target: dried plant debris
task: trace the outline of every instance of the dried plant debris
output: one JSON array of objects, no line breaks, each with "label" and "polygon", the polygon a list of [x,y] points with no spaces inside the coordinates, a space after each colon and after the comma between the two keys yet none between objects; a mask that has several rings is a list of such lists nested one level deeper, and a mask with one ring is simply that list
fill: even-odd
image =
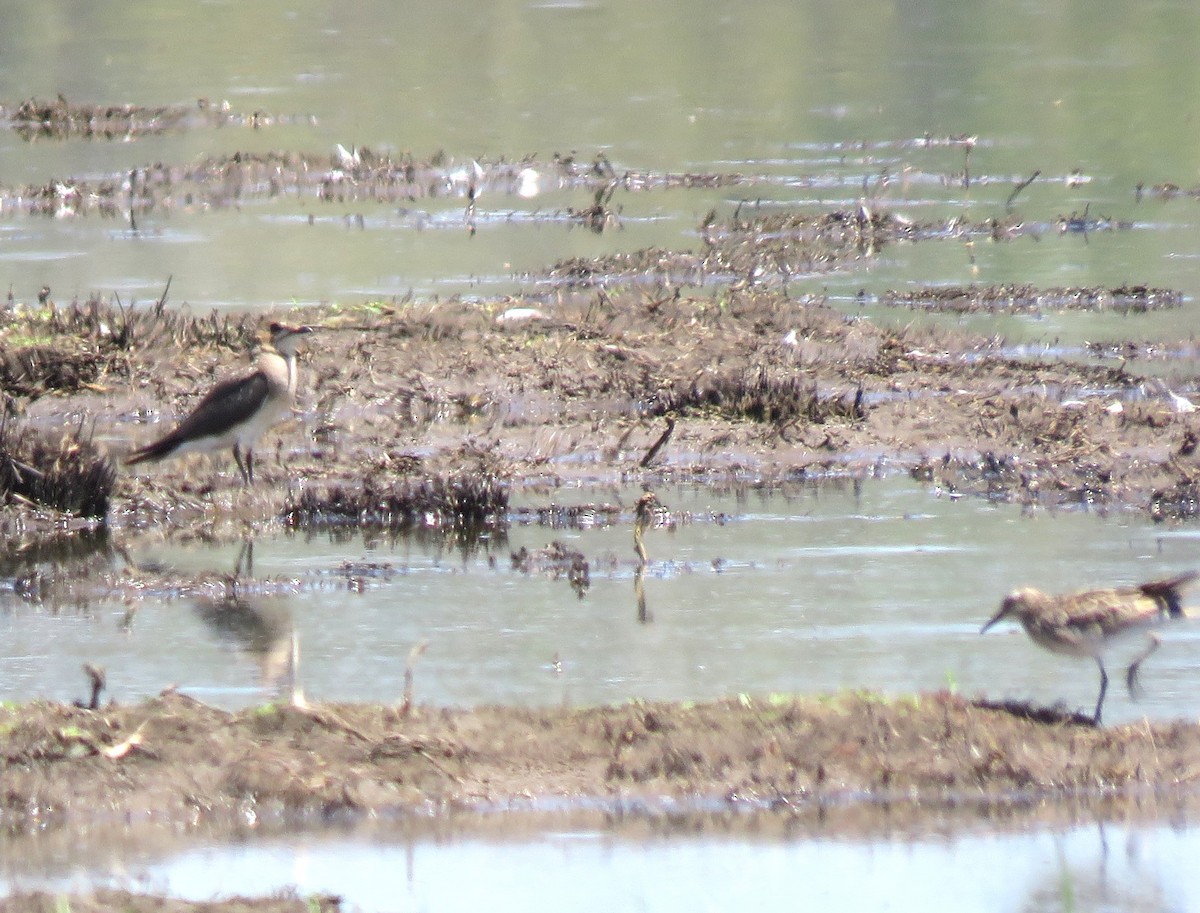
[{"label": "dried plant debris", "polygon": [[94,384],[104,370],[105,362],[99,357],[95,345],[85,344],[70,346],[65,342],[49,345],[31,345],[12,348],[0,345],[0,389],[10,396],[36,398],[51,392],[72,393]]},{"label": "dried plant debris", "polygon": [[16,425],[15,421],[5,420],[0,426],[0,492],[9,503],[17,502],[36,507],[47,507],[81,517],[103,519],[107,514],[111,494],[116,477],[116,466],[87,438],[77,431],[67,433],[56,440]]},{"label": "dried plant debris", "polygon": [[147,163],[107,175],[62,177],[42,184],[0,186],[0,205],[6,213],[63,217],[94,215],[122,219],[154,213],[230,207],[256,199],[312,199],[328,203],[401,203],[440,198],[468,198],[473,202],[485,195],[531,197],[545,192],[578,189],[594,192],[596,205],[586,219],[591,226],[611,224],[612,211],[606,206],[615,190],[639,191],[698,186],[713,187],[745,180],[739,175],[681,175],[626,172],[623,176],[560,157],[541,164],[532,155],[514,162],[506,159],[457,162],[440,153],[428,159],[418,159],[410,153],[381,154],[364,147],[348,149],[338,144],[332,152],[237,152],[183,164]]},{"label": "dried plant debris", "polygon": [[755,369],[699,376],[666,392],[651,410],[657,414],[681,413],[712,410],[725,417],[769,424],[781,425],[804,421],[817,424],[838,420],[850,422],[860,421],[866,417],[863,388],[823,396],[815,382],[790,370],[772,371],[765,366]]},{"label": "dried plant debris", "polygon": [[503,528],[507,525],[508,486],[495,475],[465,474],[449,476],[402,480],[386,485],[365,479],[360,487],[337,484],[319,490],[315,487],[308,487],[282,511],[288,527],[299,529],[344,526],[378,528],[399,531],[425,528],[454,532],[467,532]]},{"label": "dried plant debris", "polygon": [[0,120],[7,121],[10,127],[28,142],[37,139],[101,139],[126,141],[139,137],[202,127],[248,126],[256,129],[276,123],[281,118],[259,111],[244,115],[233,111],[228,102],[214,103],[202,98],[193,105],[144,106],[131,104],[107,105],[72,103],[60,94],[55,100],[47,102],[33,98],[14,104],[0,105]]},{"label": "dried plant debris", "polygon": [[606,228],[619,227],[619,218],[620,208],[612,209],[610,205],[616,186],[615,182],[606,187],[602,187],[595,192],[592,205],[580,210],[568,209],[568,216],[575,221],[597,234],[602,234]]},{"label": "dried plant debris", "polygon": [[1022,222],[1012,216],[975,222],[959,217],[923,223],[915,222],[901,215],[860,206],[852,210],[743,215],[740,207],[729,219],[721,219],[711,211],[700,226],[705,246],[701,251],[671,251],[653,248],[592,258],[575,258],[557,263],[536,279],[567,287],[587,287],[620,281],[699,286],[714,280],[752,286],[776,286],[798,277],[826,274],[872,258],[886,246],[894,243],[982,237],[1000,241],[1047,231],[1048,225]]},{"label": "dried plant debris", "polygon": [[1091,287],[1063,287],[1041,288],[1030,285],[1006,285],[932,287],[907,292],[890,291],[880,295],[879,302],[890,307],[904,307],[940,312],[970,313],[981,312],[1028,313],[1063,310],[1103,311],[1108,310],[1124,313],[1142,313],[1155,310],[1180,308],[1183,303],[1183,293],[1175,290],[1137,285],[1113,288]]},{"label": "dried plant debris", "polygon": [[62,305],[51,300],[49,289],[44,288],[35,307],[19,304],[10,297],[7,317],[0,325],[0,389],[11,397],[35,398],[50,393],[69,394],[96,387],[107,372],[128,373],[128,354],[134,350],[169,349],[194,352],[213,347],[244,351],[254,342],[260,317],[214,312],[204,317],[165,307],[168,284],[159,300],[149,307],[124,307],[97,294]]}]

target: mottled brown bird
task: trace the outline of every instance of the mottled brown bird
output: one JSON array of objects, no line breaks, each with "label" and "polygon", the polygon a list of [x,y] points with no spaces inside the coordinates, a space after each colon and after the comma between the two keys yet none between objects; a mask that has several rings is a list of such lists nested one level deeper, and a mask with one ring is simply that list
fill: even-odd
[{"label": "mottled brown bird", "polygon": [[1147,638],[1147,646],[1127,668],[1126,680],[1130,693],[1134,694],[1139,666],[1160,644],[1150,630],[1167,620],[1188,617],[1181,601],[1180,590],[1198,577],[1198,572],[1192,571],[1173,578],[1127,587],[1093,590],[1061,595],[1047,594],[1032,588],[1017,590],[1004,599],[999,610],[981,629],[981,634],[1006,617],[1013,616],[1037,645],[1056,653],[1095,659],[1100,669],[1101,687],[1093,719],[1100,726],[1102,707],[1108,683],[1104,662],[1104,654],[1119,641],[1135,637]]},{"label": "mottled brown bird", "polygon": [[635,517],[633,538],[635,550],[638,556],[640,565],[644,567],[648,561],[648,555],[644,543],[644,532],[657,522],[657,514],[664,509],[653,492],[646,490],[641,496],[635,506]]},{"label": "mottled brown bird", "polygon": [[194,452],[208,452],[231,447],[244,482],[248,485],[253,482],[253,449],[259,437],[291,411],[297,386],[296,350],[303,338],[314,330],[306,326],[294,327],[272,322],[269,329],[269,342],[262,348],[252,373],[220,381],[173,430],[158,440],[132,452],[124,461],[128,465]]}]

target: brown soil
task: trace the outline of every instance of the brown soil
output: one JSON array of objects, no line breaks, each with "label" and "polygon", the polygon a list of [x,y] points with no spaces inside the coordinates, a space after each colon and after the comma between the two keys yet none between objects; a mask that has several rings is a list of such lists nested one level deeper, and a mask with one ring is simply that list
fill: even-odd
[{"label": "brown soil", "polygon": [[0,708],[4,789],[0,811],[10,832],[108,819],[153,822],[264,820],[337,819],[347,813],[385,815],[451,813],[456,810],[531,810],[586,801],[594,808],[693,811],[722,807],[780,811],[804,818],[823,807],[861,800],[912,805],[928,814],[953,806],[1022,805],[1051,798],[1123,798],[1136,804],[1150,794],[1192,790],[1199,774],[1200,726],[1193,723],[1135,724],[1103,730],[1068,714],[973,702],[945,692],[894,700],[849,693],[823,698],[741,698],[697,705],[645,703],[583,709],[492,707],[453,709],[351,705],[269,705],[233,713],[167,691],[145,704],[92,710],[45,703]]},{"label": "brown soil", "polygon": [[114,910],[124,913],[255,913],[337,913],[343,909],[340,899],[335,896],[313,896],[301,897],[292,892],[265,898],[224,897],[210,901],[192,902],[152,895],[136,894],[124,890],[101,889],[87,895],[73,895],[67,900],[62,895],[49,892],[24,893],[0,899],[0,913],[59,913],[65,909],[75,913],[109,913]]}]

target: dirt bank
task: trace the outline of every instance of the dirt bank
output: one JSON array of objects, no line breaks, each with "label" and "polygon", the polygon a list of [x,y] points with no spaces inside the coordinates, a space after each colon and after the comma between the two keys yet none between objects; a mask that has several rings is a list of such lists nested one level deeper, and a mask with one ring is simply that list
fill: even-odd
[{"label": "dirt bank", "polygon": [[1018,706],[994,706],[943,693],[891,700],[864,693],[818,698],[737,698],[699,705],[645,702],[583,709],[492,707],[465,709],[349,705],[267,706],[229,713],[170,692],[142,704],[92,710],[40,703],[1,709],[4,824],[10,832],[112,818],[131,822],[272,819],[288,816],[336,819],[346,813],[382,815],[445,814],[458,810],[589,807],[687,812],[719,807],[789,811],[800,817],[824,806],[862,800],[924,807],[927,814],[954,805],[1003,806],[1061,797],[1143,800],[1149,794],[1187,796],[1199,776],[1200,725],[1181,722],[1096,728],[1077,718]]}]

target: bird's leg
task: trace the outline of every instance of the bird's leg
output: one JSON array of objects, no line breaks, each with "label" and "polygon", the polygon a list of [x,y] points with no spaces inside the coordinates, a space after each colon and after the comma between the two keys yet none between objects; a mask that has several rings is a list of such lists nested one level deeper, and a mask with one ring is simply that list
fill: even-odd
[{"label": "bird's leg", "polygon": [[246,456],[246,461],[243,461],[241,449],[239,444],[235,443],[233,449],[233,453],[238,467],[244,483],[248,485],[252,483],[252,452],[248,450]]},{"label": "bird's leg", "polygon": [[1128,668],[1126,676],[1127,686],[1131,697],[1136,699],[1140,696],[1141,690],[1138,681],[1138,675],[1141,663],[1159,648],[1161,643],[1160,638],[1154,634],[1150,634],[1146,649],[1136,657]]},{"label": "bird's leg", "polygon": [[1098,728],[1101,724],[1101,711],[1108,684],[1108,677],[1102,661],[1097,657],[1097,662],[1100,670],[1101,678],[1101,686],[1097,703],[1093,720],[1094,725]]}]

